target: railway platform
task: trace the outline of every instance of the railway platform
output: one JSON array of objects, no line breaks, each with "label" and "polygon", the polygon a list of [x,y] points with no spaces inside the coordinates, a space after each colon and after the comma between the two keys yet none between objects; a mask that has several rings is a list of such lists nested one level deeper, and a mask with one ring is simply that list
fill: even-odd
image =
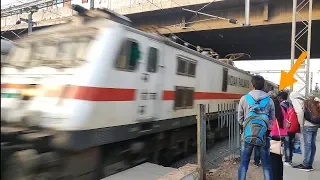
[{"label": "railway platform", "polygon": [[[126,179],[135,180],[184,180],[188,179],[192,177],[193,180],[198,178],[196,170],[197,170],[197,166],[192,164],[188,164],[182,167],[177,169],[169,167],[165,167],[150,163],[145,163],[127,170],[102,179],[103,180],[128,180]],[[284,167],[284,180],[314,180],[319,179],[320,175],[320,151],[317,150],[314,163],[314,171],[308,172],[301,171],[287,166]],[[297,155],[295,154],[293,158],[293,164],[300,164],[303,160],[303,155]],[[319,150],[320,147],[320,133],[318,133],[317,142],[317,146]]]},{"label": "railway platform", "polygon": [[169,167],[165,167],[150,163],[146,163],[139,165],[132,168],[116,174],[110,176],[102,179],[103,180],[129,180],[127,179],[134,180],[192,180],[198,180],[199,178],[197,168],[199,166],[192,164],[187,164],[184,166],[178,169]]},{"label": "railway platform", "polygon": [[[315,157],[314,163],[313,165],[314,171],[308,172],[301,171],[290,167],[285,166],[284,169],[284,180],[314,180],[319,179],[320,175],[320,150],[317,150]],[[294,154],[293,161],[294,164],[298,164],[302,162],[303,160],[303,155],[298,155]],[[317,141],[316,143],[317,149],[320,149],[320,134],[318,131]]]}]

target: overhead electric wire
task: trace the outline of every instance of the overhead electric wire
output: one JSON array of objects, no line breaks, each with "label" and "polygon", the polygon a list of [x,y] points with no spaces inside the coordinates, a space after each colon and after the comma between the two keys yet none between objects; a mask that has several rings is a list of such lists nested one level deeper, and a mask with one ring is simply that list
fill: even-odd
[{"label": "overhead electric wire", "polygon": [[[161,29],[163,28],[166,29],[170,32],[170,35],[172,35],[181,41],[188,44],[189,45],[197,49],[198,47],[186,41],[185,41],[178,36],[173,33],[172,32],[168,27],[173,27],[177,25],[181,25],[181,23],[176,24],[167,26],[158,26],[160,30]],[[219,18],[219,19],[228,20],[229,20],[230,23],[230,19],[225,18],[217,16],[215,16],[215,17],[202,20],[195,21],[183,23],[186,24],[190,24],[196,22],[203,22]],[[152,4],[158,8],[162,10],[164,10],[164,9],[155,4],[149,0],[147,0],[148,2]],[[179,4],[175,1],[173,0],[169,0],[171,1],[177,5],[183,10],[185,9]],[[200,10],[204,9],[207,6],[214,2],[215,0],[214,1],[207,3],[204,7],[200,8]],[[209,29],[213,29],[206,23],[205,23],[208,27]],[[194,31],[198,31],[195,28],[191,27]],[[198,9],[197,13],[199,11]],[[159,33],[158,30],[157,32]]]},{"label": "overhead electric wire", "polygon": [[[206,19],[193,21],[187,22],[183,24],[188,24],[202,22],[208,21],[216,19],[217,18],[208,18]],[[179,23],[175,24],[166,26],[167,27],[174,27],[178,25],[181,25],[181,23]]]},{"label": "overhead electric wire", "polygon": [[[189,22],[185,22],[182,24],[189,24],[197,22],[203,22],[207,25],[209,29],[214,29],[211,27],[206,23],[203,21],[207,21],[217,19],[226,20],[234,24],[238,22],[234,19],[230,19],[218,16],[210,15],[210,16],[214,18],[210,18],[203,20],[193,21]],[[180,7],[182,10],[192,12],[196,14],[193,18],[197,15],[197,13],[204,15],[209,16],[209,14],[207,14],[199,12],[199,11],[203,9],[212,3],[216,1],[217,0],[214,0],[208,3],[201,8],[196,11],[192,11],[188,9],[183,8],[182,6],[175,1],[173,0],[169,0],[171,1]],[[164,9],[158,6],[149,0],[147,0],[147,1],[160,9],[164,10]],[[183,23],[179,23],[174,25],[170,25],[167,27],[171,27],[176,25],[180,25]],[[196,30],[196,29],[192,27],[189,28],[192,28],[195,32]]]},{"label": "overhead electric wire", "polygon": [[[231,21],[235,20],[234,19],[230,19],[218,16],[211,15],[212,18],[210,18],[202,21],[211,29],[213,29],[206,23],[204,22],[210,20],[212,19],[216,19],[227,20],[231,23]],[[199,12],[199,11],[203,9],[215,1],[217,0],[214,0],[210,2],[205,5],[194,13],[197,14],[193,17],[196,17],[198,13],[201,14],[206,15],[206,14]],[[171,1],[183,9],[184,10],[191,12],[189,9],[182,8],[183,7],[174,0],[169,0]],[[237,59],[243,56],[244,55],[246,55],[251,56],[245,53],[237,53],[238,55],[243,54],[243,55],[237,58],[235,59]],[[259,67],[254,64],[252,65],[256,66],[259,70]],[[190,22],[186,22],[185,24],[192,23]],[[201,21],[200,19],[199,23]],[[227,54],[226,56],[228,56]],[[251,63],[250,61],[249,63]]]},{"label": "overhead electric wire", "polygon": [[[179,39],[181,41],[186,45],[189,45],[196,49],[197,49],[197,46],[194,45],[180,38],[180,37],[173,33],[172,32],[168,27],[164,26],[156,26],[160,29],[163,28],[168,30],[170,34],[173,38]],[[153,5],[161,10],[165,10],[164,9],[158,6],[149,0],[146,0],[150,3],[153,4]],[[197,30],[193,28],[194,32],[195,31]]]},{"label": "overhead electric wire", "polygon": [[[161,10],[165,10],[154,3],[149,0],[146,0],[150,3],[153,4],[153,5]],[[195,31],[197,30],[192,27],[191,28]],[[181,5],[180,7],[182,8]],[[171,10],[170,9],[170,11],[171,11]]]}]

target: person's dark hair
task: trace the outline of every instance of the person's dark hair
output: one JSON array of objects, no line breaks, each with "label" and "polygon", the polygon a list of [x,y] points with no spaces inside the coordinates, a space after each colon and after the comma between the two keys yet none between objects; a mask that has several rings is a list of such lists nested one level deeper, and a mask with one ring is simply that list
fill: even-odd
[{"label": "person's dark hair", "polygon": [[279,92],[278,97],[279,97],[283,100],[287,100],[288,98],[288,93],[284,91],[280,91],[282,92]]},{"label": "person's dark hair", "polygon": [[275,107],[275,115],[277,122],[278,120],[279,128],[283,128],[284,126],[283,122],[284,116],[282,112],[279,100],[277,98],[273,98],[273,100]]},{"label": "person's dark hair", "polygon": [[254,77],[253,75],[251,82],[253,86],[256,90],[262,90],[264,89],[264,85],[265,81],[263,77],[259,75],[255,75]]}]

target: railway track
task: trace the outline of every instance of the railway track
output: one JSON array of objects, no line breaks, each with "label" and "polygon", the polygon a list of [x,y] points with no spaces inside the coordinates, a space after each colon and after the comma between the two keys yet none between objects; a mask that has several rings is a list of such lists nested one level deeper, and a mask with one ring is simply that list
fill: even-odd
[{"label": "railway track", "polygon": [[[101,159],[108,159],[101,169],[104,173],[103,177],[111,175],[145,162],[150,162],[166,166],[174,166],[174,162],[180,162],[193,156],[196,151],[196,125],[188,127],[146,136],[131,140],[103,146],[109,152]],[[53,150],[50,146],[50,139],[54,136],[56,132],[52,132],[42,129],[19,126],[10,126],[4,123],[1,128],[1,164],[2,178],[13,180],[15,179],[14,175],[18,178],[29,174],[34,178],[37,173],[43,178],[44,174],[55,177],[64,176],[69,177],[60,171],[56,172],[54,169],[64,168],[57,163],[63,158],[59,153],[59,149]],[[209,131],[207,145],[208,149],[215,147],[215,141],[224,138],[219,136],[228,134],[219,132]],[[155,150],[154,145],[155,140],[157,144],[158,151]],[[48,170],[42,171],[43,167],[47,167],[51,170]],[[19,167],[21,171],[17,172],[17,168],[12,167]],[[76,170],[79,164],[74,164]],[[85,155],[82,161],[86,161]]]},{"label": "railway track", "polygon": [[[228,154],[228,140],[229,139],[225,138],[218,141],[213,141],[208,143],[206,160],[205,162],[207,170],[217,168],[218,166]],[[192,153],[190,156],[186,157],[182,157],[173,163],[170,167],[177,168],[181,167],[189,163],[192,164],[197,164],[197,155],[196,153]]]}]

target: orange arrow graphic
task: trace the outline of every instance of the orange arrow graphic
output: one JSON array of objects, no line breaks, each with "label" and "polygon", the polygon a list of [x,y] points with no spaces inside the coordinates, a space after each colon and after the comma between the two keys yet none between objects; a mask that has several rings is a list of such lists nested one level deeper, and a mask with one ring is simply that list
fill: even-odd
[{"label": "orange arrow graphic", "polygon": [[307,56],[307,52],[302,52],[298,59],[297,60],[288,73],[282,70],[281,72],[280,85],[279,90],[282,90],[287,87],[293,84],[298,81],[294,78],[294,75],[300,66],[305,60]]}]

